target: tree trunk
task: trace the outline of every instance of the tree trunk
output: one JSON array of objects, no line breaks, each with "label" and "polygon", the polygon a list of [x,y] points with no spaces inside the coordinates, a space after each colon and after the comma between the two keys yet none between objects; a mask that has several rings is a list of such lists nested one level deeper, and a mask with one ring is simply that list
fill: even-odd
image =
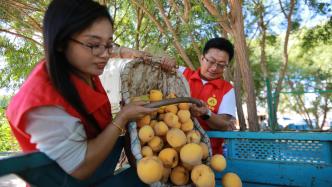
[{"label": "tree trunk", "polygon": [[280,5],[283,13],[287,20],[287,29],[286,31],[284,44],[283,51],[283,64],[281,69],[279,73],[279,77],[275,91],[275,101],[274,106],[275,104],[276,111],[278,111],[279,100],[280,96],[280,91],[282,90],[282,86],[284,78],[288,68],[288,45],[289,37],[292,26],[291,18],[292,16],[295,4],[295,0],[291,0],[290,3],[290,9],[288,14],[287,15],[284,9],[280,0],[279,1]]},{"label": "tree trunk", "polygon": [[[266,31],[267,29],[266,24],[264,18],[265,8],[262,2],[261,1],[256,4],[256,8],[255,9],[258,14],[259,19],[258,24],[261,33],[260,48],[261,51],[260,56],[260,65],[262,73],[263,73],[264,81],[266,81],[266,90],[267,92],[271,92],[272,88],[271,89],[271,84],[268,83],[269,75],[266,58]],[[269,99],[273,100],[270,96],[273,94],[271,93],[267,93],[267,103],[269,112],[268,121],[269,127],[273,128],[271,129],[273,130],[277,128],[277,122],[274,116],[276,116],[275,109],[273,105],[272,106],[272,101],[269,101]]]},{"label": "tree trunk", "polygon": [[[296,105],[297,110],[301,111],[297,113],[303,114],[305,120],[306,118],[308,121],[307,123],[312,127],[311,119],[310,116],[308,108],[305,105],[305,103],[299,94],[296,94],[294,97],[298,104]],[[288,81],[288,85],[290,86],[291,90],[291,91],[295,91],[295,89],[293,83],[290,81]]]},{"label": "tree trunk", "polygon": [[328,97],[323,97],[324,101],[323,112],[323,117],[320,127],[319,124],[317,119],[317,126],[321,128],[319,129],[322,129],[324,126],[326,120],[327,114],[329,110],[328,103]]},{"label": "tree trunk", "polygon": [[138,50],[139,50],[140,44],[140,34],[141,26],[144,15],[144,13],[141,8],[137,7],[136,6],[137,20],[136,30],[135,37],[135,49]]},{"label": "tree trunk", "polygon": [[[239,65],[237,55],[235,55],[235,62],[232,69],[226,69],[226,72],[224,72],[225,76],[225,80],[229,81],[232,80],[234,81],[234,85],[236,104],[237,112],[240,129],[240,131],[245,131],[247,128],[246,121],[244,115],[242,104],[243,102],[242,103],[241,91],[242,93],[241,87],[242,89],[241,80],[241,74]],[[221,26],[221,31],[223,35],[223,37],[228,39],[228,34]],[[233,76],[232,78],[231,74],[233,70]]]},{"label": "tree trunk", "polygon": [[236,101],[237,112],[239,123],[240,129],[241,131],[245,131],[247,128],[246,121],[245,119],[243,110],[242,105],[241,88],[242,87],[241,82],[241,71],[240,69],[237,55],[235,55],[235,59],[237,63],[235,64],[234,71],[234,85]]},{"label": "tree trunk", "polygon": [[249,60],[246,46],[246,42],[244,32],[243,22],[242,7],[239,1],[235,0],[230,0],[231,14],[231,27],[233,32],[234,42],[235,51],[238,59],[238,64],[240,68],[244,87],[246,91],[247,95],[247,109],[248,115],[249,131],[259,131],[259,127],[257,113],[256,99],[253,80],[251,70],[249,66]]}]

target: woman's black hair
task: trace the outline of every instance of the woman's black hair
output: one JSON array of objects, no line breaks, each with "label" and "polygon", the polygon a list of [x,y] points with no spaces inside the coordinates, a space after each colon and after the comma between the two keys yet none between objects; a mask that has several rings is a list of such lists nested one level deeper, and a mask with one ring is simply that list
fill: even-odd
[{"label": "woman's black hair", "polygon": [[231,61],[234,55],[234,48],[232,43],[228,40],[224,38],[218,37],[217,38],[213,38],[208,41],[205,45],[203,51],[203,55],[205,55],[208,51],[209,49],[214,48],[219,49],[219,50],[227,52],[229,56],[229,61]]},{"label": "woman's black hair", "polygon": [[43,21],[43,25],[44,47],[47,66],[50,78],[55,87],[68,103],[72,105],[87,121],[89,125],[93,127],[98,133],[102,129],[99,127],[95,118],[87,112],[86,108],[82,101],[76,88],[70,80],[70,74],[72,71],[72,67],[65,56],[64,52],[72,35],[80,32],[92,25],[97,20],[103,18],[109,19],[113,26],[113,21],[108,11],[107,7],[101,5],[91,0],[53,0],[48,7]]}]

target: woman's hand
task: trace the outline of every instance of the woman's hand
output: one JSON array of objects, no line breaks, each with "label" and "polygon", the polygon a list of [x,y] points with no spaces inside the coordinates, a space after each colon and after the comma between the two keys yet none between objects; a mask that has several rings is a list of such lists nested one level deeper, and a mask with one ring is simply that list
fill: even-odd
[{"label": "woman's hand", "polygon": [[121,118],[126,123],[130,121],[135,120],[153,112],[158,111],[158,108],[147,108],[142,105],[147,104],[146,102],[139,101],[137,102],[133,102],[122,107],[122,108],[119,113],[118,113],[116,118]]}]

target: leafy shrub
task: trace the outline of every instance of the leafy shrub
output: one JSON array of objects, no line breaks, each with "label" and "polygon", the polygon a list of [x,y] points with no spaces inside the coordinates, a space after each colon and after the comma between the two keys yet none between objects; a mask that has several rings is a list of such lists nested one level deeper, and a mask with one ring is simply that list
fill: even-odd
[{"label": "leafy shrub", "polygon": [[[14,136],[13,136],[8,122],[5,116],[5,110],[2,104],[2,106],[0,109],[0,152],[6,152],[19,151],[20,149],[17,141]],[[2,103],[3,105],[3,102]]]}]

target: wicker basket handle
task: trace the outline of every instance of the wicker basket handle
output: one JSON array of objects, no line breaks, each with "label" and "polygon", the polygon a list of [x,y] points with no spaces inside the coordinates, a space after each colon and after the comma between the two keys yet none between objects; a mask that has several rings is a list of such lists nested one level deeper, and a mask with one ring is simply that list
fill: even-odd
[{"label": "wicker basket handle", "polygon": [[202,106],[202,104],[200,100],[189,97],[180,97],[176,98],[166,99],[160,101],[151,103],[144,105],[145,107],[152,108],[159,108],[159,107],[173,104],[182,103],[191,103],[195,104],[200,107]]}]

